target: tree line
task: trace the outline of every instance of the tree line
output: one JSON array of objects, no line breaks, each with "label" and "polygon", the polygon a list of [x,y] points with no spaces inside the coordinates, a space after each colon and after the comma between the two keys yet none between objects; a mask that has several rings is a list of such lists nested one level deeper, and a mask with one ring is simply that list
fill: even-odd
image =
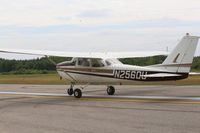
[{"label": "tree line", "polygon": [[[56,70],[56,66],[48,59],[44,57],[35,59],[27,60],[12,60],[0,59],[0,73],[7,74],[36,74],[34,73],[42,74],[51,73],[55,71]],[[57,57],[50,57],[50,59],[56,63],[62,62],[68,60],[69,60],[69,58]]]},{"label": "tree line", "polygon": [[[48,59],[44,57],[45,58],[40,58],[28,60],[12,60],[0,59],[0,73],[5,74],[30,74],[41,73],[39,74],[54,73],[56,70],[56,66]],[[133,58],[121,59],[119,60],[125,64],[135,65],[144,66],[148,65],[159,64],[163,62],[166,57],[164,56],[156,56],[152,57],[138,58]],[[200,71],[200,57],[195,57],[193,61],[192,70],[193,71]],[[55,63],[63,62],[64,61],[69,60],[72,58],[54,57],[49,58],[54,61],[55,61]]]}]

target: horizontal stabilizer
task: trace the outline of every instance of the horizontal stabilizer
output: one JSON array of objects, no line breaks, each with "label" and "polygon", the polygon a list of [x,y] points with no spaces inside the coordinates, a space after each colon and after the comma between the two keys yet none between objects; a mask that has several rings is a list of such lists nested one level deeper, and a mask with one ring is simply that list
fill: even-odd
[{"label": "horizontal stabilizer", "polygon": [[148,78],[152,78],[165,77],[171,77],[182,76],[180,74],[176,74],[164,73],[158,73],[156,74],[152,74],[144,75],[142,76]]},{"label": "horizontal stabilizer", "polygon": [[190,71],[189,76],[199,76],[200,74],[199,72],[191,72]]}]

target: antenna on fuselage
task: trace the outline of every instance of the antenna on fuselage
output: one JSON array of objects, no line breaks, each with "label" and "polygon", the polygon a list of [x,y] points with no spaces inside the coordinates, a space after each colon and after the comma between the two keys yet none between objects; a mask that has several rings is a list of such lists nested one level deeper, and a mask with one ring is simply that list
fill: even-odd
[{"label": "antenna on fuselage", "polygon": [[167,45],[166,50],[166,52],[169,52],[169,49]]}]

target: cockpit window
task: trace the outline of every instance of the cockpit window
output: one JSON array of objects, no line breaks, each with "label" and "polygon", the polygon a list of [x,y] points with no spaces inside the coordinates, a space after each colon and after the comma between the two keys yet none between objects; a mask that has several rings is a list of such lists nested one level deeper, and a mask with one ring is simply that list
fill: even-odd
[{"label": "cockpit window", "polygon": [[89,67],[104,67],[105,65],[109,66],[115,64],[123,64],[117,59],[108,59],[104,61],[103,59],[99,59],[95,58],[97,59],[85,58],[74,58],[70,61],[66,61],[58,64],[58,66],[74,66],[78,65],[76,66]]},{"label": "cockpit window", "polygon": [[102,59],[91,59],[91,63],[92,67],[104,67],[104,64]]},{"label": "cockpit window", "polygon": [[88,67],[90,66],[90,62],[89,59],[85,58],[79,58],[78,60],[78,64],[79,66]]}]

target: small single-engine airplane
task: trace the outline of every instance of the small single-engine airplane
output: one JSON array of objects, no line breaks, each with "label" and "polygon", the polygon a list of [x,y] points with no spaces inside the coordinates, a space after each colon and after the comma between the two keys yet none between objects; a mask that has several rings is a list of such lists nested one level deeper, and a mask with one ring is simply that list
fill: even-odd
[{"label": "small single-engine airplane", "polygon": [[49,57],[52,56],[69,57],[73,57],[71,61],[67,61],[57,64],[56,63],[57,71],[61,78],[70,81],[71,84],[69,89],[67,91],[69,95],[73,95],[77,98],[82,98],[82,90],[84,87],[74,89],[74,85],[83,84],[87,85],[92,84],[103,84],[107,85],[107,95],[114,95],[116,89],[111,85],[119,84],[119,85],[132,83],[134,81],[157,81],[178,80],[187,78],[189,74],[193,59],[194,55],[198,42],[199,37],[195,36],[191,36],[187,33],[182,39],[171,53],[167,57],[162,64],[160,64],[142,67],[140,66],[126,65],[121,63],[118,59],[120,58],[124,58],[143,57],[159,55],[165,55],[166,52],[157,51],[153,52],[133,52],[103,53],[92,53],[64,52],[42,51],[28,50],[4,49],[0,49],[0,52],[9,53],[27,54],[32,55],[37,55]]}]

